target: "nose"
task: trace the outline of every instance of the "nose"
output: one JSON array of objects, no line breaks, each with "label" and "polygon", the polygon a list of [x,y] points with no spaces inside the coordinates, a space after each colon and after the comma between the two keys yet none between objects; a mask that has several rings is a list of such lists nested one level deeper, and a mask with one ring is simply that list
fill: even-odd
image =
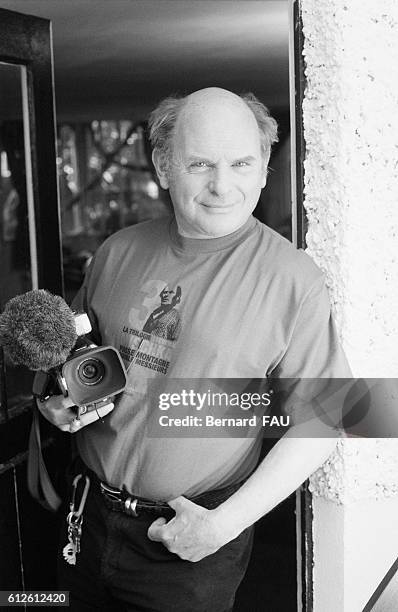
[{"label": "nose", "polygon": [[209,189],[212,194],[221,197],[225,195],[230,191],[231,187],[231,179],[230,175],[229,168],[225,166],[221,166],[213,169],[212,175],[209,184]]}]

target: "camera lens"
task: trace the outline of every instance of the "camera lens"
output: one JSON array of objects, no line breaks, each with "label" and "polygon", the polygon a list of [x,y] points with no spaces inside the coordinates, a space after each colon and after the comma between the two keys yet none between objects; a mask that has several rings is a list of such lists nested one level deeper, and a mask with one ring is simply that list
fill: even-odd
[{"label": "camera lens", "polygon": [[82,370],[82,373],[85,378],[91,379],[96,377],[98,373],[98,370],[95,364],[85,364],[85,365]]},{"label": "camera lens", "polygon": [[78,376],[81,382],[86,385],[96,385],[101,381],[104,376],[105,372],[104,364],[97,359],[91,358],[85,360],[79,365],[78,370]]}]

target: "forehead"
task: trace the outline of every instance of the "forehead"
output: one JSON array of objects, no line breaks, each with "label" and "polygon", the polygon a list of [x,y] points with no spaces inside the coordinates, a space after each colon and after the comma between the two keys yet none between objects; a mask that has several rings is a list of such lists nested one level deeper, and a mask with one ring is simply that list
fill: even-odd
[{"label": "forehead", "polygon": [[261,146],[259,129],[255,117],[249,108],[242,102],[227,103],[229,102],[200,105],[188,106],[182,110],[176,124],[173,142],[175,154],[184,156],[191,155],[205,155],[217,157],[225,155],[236,157],[248,155],[259,155]]}]

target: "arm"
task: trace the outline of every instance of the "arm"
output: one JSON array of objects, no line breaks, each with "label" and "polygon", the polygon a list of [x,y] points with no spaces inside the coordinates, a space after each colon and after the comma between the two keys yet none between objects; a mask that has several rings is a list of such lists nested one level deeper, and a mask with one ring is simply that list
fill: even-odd
[{"label": "arm", "polygon": [[237,492],[216,509],[219,520],[231,534],[234,538],[244,529],[269,512],[299,487],[311,474],[323,464],[334,450],[337,442],[336,438],[297,438],[289,436],[285,436],[277,443],[263,460],[253,474]]}]

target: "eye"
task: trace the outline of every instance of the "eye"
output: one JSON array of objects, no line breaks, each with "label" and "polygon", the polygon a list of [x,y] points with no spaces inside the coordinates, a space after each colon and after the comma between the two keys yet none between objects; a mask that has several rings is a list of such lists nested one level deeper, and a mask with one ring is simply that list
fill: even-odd
[{"label": "eye", "polygon": [[208,162],[204,161],[197,161],[190,164],[191,169],[192,168],[205,168],[209,166]]},{"label": "eye", "polygon": [[249,166],[249,162],[242,160],[240,160],[232,164],[236,167],[243,168]]},{"label": "eye", "polygon": [[191,173],[203,173],[207,172],[210,168],[211,166],[211,162],[206,160],[199,160],[197,161],[193,161],[189,164],[188,169]]}]

